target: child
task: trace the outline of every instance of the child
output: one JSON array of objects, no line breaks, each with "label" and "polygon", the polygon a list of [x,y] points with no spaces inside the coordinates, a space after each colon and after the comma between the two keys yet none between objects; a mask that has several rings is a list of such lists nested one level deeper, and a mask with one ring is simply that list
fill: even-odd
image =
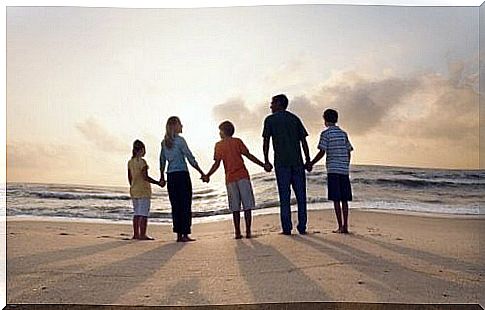
[{"label": "child", "polygon": [[[192,185],[190,176],[186,161],[201,174],[201,178],[204,174],[189,148],[184,138],[180,135],[183,129],[183,125],[178,117],[172,116],[167,120],[166,127],[166,132],[161,145],[160,162],[160,184],[163,188],[166,184],[171,205],[173,225],[173,232],[177,234],[177,242],[189,242],[196,241],[188,236],[191,232],[192,216],[191,208],[192,204]],[[167,174],[167,182],[164,177],[165,167],[168,161]]]},{"label": "child", "polygon": [[249,153],[248,149],[240,139],[232,137],[235,131],[233,124],[228,121],[224,121],[219,126],[219,133],[222,140],[216,143],[214,157],[215,162],[208,173],[202,178],[204,182],[209,182],[211,176],[219,167],[222,160],[226,176],[226,184],[229,208],[232,211],[235,231],[235,239],[242,239],[240,227],[240,216],[241,204],[242,202],[246,226],[246,238],[251,238],[251,210],[255,205],[254,196],[250,180],[249,174],[245,166],[241,155],[245,156],[250,160],[265,169],[265,164]]},{"label": "child", "polygon": [[134,211],[133,224],[133,229],[134,233],[132,239],[143,240],[154,240],[153,238],[146,235],[147,225],[147,221],[150,208],[151,188],[150,183],[159,184],[159,182],[149,177],[147,173],[148,167],[146,162],[142,157],[146,154],[145,146],[141,140],[135,140],[133,144],[132,157],[128,163],[128,178],[130,186],[130,195],[132,199]]},{"label": "child", "polygon": [[[322,132],[320,137],[320,141],[318,146],[319,152],[309,164],[309,169],[321,159],[326,154],[327,183],[328,189],[328,199],[334,201],[334,207],[338,225],[338,229],[333,231],[335,233],[348,233],[348,201],[352,201],[352,192],[349,177],[349,168],[351,156],[351,152],[353,148],[348,138],[347,133],[339,128],[336,124],[338,120],[338,112],[332,109],[328,109],[324,111],[323,116],[327,129]],[[343,223],[342,220],[342,213],[343,215]]]}]

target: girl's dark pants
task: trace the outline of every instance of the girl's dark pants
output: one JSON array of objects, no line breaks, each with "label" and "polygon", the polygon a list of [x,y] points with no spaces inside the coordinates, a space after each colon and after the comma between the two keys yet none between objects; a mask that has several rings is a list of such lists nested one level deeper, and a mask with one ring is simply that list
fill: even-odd
[{"label": "girl's dark pants", "polygon": [[181,234],[191,234],[191,223],[192,215],[191,211],[192,197],[192,187],[189,172],[185,171],[175,171],[167,174],[167,185],[169,197],[171,205],[173,224],[173,232]]}]

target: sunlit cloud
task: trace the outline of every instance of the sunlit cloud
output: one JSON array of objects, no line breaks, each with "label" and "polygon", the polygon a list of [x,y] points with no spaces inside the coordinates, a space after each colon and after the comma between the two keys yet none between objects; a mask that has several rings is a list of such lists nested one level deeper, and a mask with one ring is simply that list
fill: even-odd
[{"label": "sunlit cloud", "polygon": [[90,142],[95,145],[99,149],[107,152],[122,153],[126,153],[130,148],[129,144],[128,144],[110,132],[99,123],[96,119],[92,118],[87,118],[84,122],[76,124],[76,127],[83,136]]},{"label": "sunlit cloud", "polygon": [[[22,141],[10,141],[7,145],[7,181],[12,182],[29,180],[31,182],[55,182],[61,183],[65,182],[77,184],[100,184],[113,185],[126,184],[126,162],[129,158],[129,153],[125,156],[118,155],[110,156],[106,156],[106,152],[93,150],[86,152],[86,145],[78,143],[41,143]],[[92,181],[99,180],[99,183]]]}]

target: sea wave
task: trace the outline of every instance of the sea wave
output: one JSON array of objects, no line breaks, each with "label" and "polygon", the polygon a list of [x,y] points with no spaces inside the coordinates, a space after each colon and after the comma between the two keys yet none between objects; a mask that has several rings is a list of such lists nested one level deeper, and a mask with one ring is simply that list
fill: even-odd
[{"label": "sea wave", "polygon": [[35,191],[26,191],[21,194],[25,197],[33,197],[49,199],[72,200],[84,200],[88,199],[107,200],[129,200],[131,196],[124,194],[111,194],[107,193],[103,194],[95,193],[97,194],[87,193],[58,192],[44,191],[39,192]]},{"label": "sea wave", "polygon": [[379,178],[375,179],[361,178],[353,178],[352,181],[354,183],[358,183],[370,185],[387,186],[398,186],[415,188],[432,187],[454,187],[477,188],[482,188],[485,184],[484,182],[455,181],[443,180],[430,180],[408,179],[401,179]]}]

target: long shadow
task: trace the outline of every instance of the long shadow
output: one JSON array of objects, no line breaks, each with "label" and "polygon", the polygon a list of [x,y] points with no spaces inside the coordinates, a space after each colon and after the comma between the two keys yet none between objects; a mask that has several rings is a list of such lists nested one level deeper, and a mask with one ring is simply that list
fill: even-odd
[{"label": "long shadow", "polygon": [[[143,282],[155,273],[175,255],[183,246],[181,243],[168,243],[155,248],[110,264],[98,267],[93,269],[81,270],[70,275],[55,282],[51,280],[48,289],[56,292],[48,299],[54,299],[58,302],[65,303],[72,303],[107,304],[114,303],[123,295],[129,291],[137,288],[139,284]],[[19,297],[20,301],[29,297],[32,293],[28,292]]]},{"label": "long shadow", "polygon": [[392,251],[412,257],[423,260],[427,261],[436,265],[453,266],[452,268],[455,270],[465,272],[475,272],[484,271],[485,265],[481,265],[469,262],[465,262],[461,260],[449,257],[445,257],[440,255],[424,251],[386,242],[372,238],[367,238],[361,235],[352,234],[348,236],[358,239],[370,242]]},{"label": "long shadow", "polygon": [[201,294],[200,290],[199,279],[190,278],[186,278],[178,281],[170,290],[167,295],[166,303],[169,305],[202,305],[211,303],[206,298],[206,297]]},{"label": "long shadow", "polygon": [[245,242],[240,242],[236,248],[237,259],[241,273],[245,279],[254,297],[254,302],[272,302],[295,301],[321,301],[328,300],[328,297],[319,285],[306,275],[277,250],[272,247],[251,239],[248,246]]},{"label": "long shadow", "polygon": [[[429,274],[414,270],[376,255],[371,254],[345,244],[314,236],[309,235],[308,238],[302,238],[298,236],[295,239],[338,260],[343,260],[350,261],[351,267],[361,273],[366,275],[375,282],[384,284],[381,289],[375,290],[376,295],[387,301],[390,299],[394,301],[403,302],[422,301],[434,301],[439,300],[447,303],[446,298],[452,297],[457,300],[463,293],[463,288],[476,289],[476,285],[468,285],[442,279]],[[346,278],[341,280],[345,282]]]},{"label": "long shadow", "polygon": [[129,244],[125,241],[112,241],[104,243],[80,247],[54,250],[26,256],[11,258],[7,258],[7,268],[8,274],[20,274],[23,272],[27,272],[31,271],[32,267],[71,259],[75,259],[116,248]]}]

